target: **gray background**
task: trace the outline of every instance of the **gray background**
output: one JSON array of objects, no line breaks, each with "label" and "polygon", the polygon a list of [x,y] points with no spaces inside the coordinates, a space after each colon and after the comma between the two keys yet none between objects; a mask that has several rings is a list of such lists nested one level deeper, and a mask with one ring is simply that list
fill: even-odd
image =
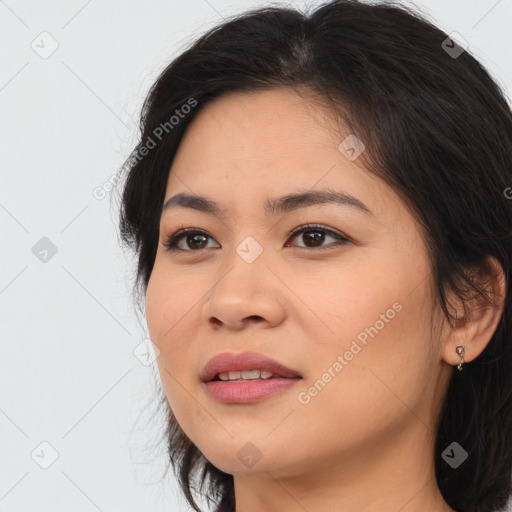
[{"label": "gray background", "polygon": [[[157,369],[144,358],[147,330],[144,320],[138,318],[130,297],[134,259],[120,248],[117,235],[117,213],[108,196],[112,178],[137,140],[138,113],[148,89],[164,66],[193,39],[227,16],[265,2],[214,0],[101,2],[97,0],[0,2],[0,110],[1,177],[0,202],[1,255],[0,276],[0,321],[2,336],[0,364],[0,512],[186,511],[171,474],[161,482],[167,458],[157,444],[159,422],[149,414],[156,393],[152,382]],[[458,31],[507,92],[512,88],[511,30],[512,0],[462,1],[426,0],[415,2],[447,32]],[[307,4],[298,0],[289,3],[301,7]]]}]

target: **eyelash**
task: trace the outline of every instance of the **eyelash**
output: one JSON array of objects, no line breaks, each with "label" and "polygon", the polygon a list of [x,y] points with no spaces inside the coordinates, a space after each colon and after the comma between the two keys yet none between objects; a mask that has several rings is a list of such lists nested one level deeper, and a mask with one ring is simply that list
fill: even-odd
[{"label": "eyelash", "polygon": [[[330,246],[320,246],[316,248],[310,247],[296,247],[300,249],[311,250],[324,250],[338,247],[350,242],[348,238],[319,224],[307,224],[291,231],[288,235],[287,240],[307,231],[319,231],[327,234],[338,240],[338,242]],[[177,248],[176,244],[180,239],[186,235],[195,234],[200,234],[212,238],[205,231],[195,228],[185,228],[179,230],[167,238],[167,240],[162,244],[166,247],[166,251],[199,252],[207,249],[200,249],[194,250]]]}]

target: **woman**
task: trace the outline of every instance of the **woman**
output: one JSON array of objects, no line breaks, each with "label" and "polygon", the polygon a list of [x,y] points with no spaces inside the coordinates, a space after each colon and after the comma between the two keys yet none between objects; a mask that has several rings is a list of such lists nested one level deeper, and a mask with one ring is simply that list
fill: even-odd
[{"label": "woman", "polygon": [[512,361],[510,274],[512,217],[512,115],[503,92],[468,50],[415,11],[389,3],[373,5],[341,0],[324,3],[308,16],[292,9],[268,8],[245,13],[209,31],[164,70],[150,91],[141,115],[141,139],[126,163],[120,225],[123,241],[138,253],[137,284],[144,300],[150,337],[160,352],[157,361],[168,415],[167,438],[170,461],[189,504],[198,511],[197,498],[204,495],[214,511],[321,511],[482,512],[503,509],[511,493]]}]

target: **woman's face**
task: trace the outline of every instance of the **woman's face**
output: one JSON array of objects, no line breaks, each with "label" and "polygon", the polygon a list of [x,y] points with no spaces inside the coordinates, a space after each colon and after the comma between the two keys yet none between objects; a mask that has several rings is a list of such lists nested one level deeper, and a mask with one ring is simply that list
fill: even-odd
[{"label": "woman's face", "polygon": [[[220,214],[176,204],[162,213],[158,249],[146,296],[147,321],[151,338],[161,352],[157,362],[168,402],[182,429],[203,454],[221,470],[238,476],[272,471],[273,476],[288,476],[335,467],[341,470],[350,462],[351,473],[357,472],[356,455],[366,454],[367,463],[393,451],[406,436],[409,456],[416,457],[414,439],[428,437],[453,367],[443,362],[441,343],[432,339],[432,288],[426,249],[416,222],[392,189],[361,166],[357,153],[362,148],[349,139],[339,148],[349,132],[340,136],[325,112],[287,88],[256,93],[227,95],[206,106],[191,123],[170,170],[164,202],[178,194],[202,196],[217,204]],[[296,371],[301,377],[282,390],[244,403],[223,401],[214,397],[200,375],[213,355],[248,351],[260,353]],[[265,202],[293,194],[319,193],[325,191],[348,195],[360,202],[284,202],[285,209],[264,209]],[[175,241],[175,249],[167,250],[163,243],[180,228],[195,228],[196,234],[186,234]],[[322,225],[291,236],[290,231],[311,223]],[[215,386],[241,389],[240,384],[218,382]]]}]

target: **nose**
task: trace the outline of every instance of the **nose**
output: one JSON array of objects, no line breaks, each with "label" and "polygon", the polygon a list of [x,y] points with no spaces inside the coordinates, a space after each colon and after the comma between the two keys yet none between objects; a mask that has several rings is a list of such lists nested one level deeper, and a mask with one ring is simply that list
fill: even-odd
[{"label": "nose", "polygon": [[262,256],[252,263],[245,261],[236,253],[231,260],[231,265],[220,280],[213,287],[209,297],[202,307],[202,320],[213,330],[223,329],[242,330],[251,324],[265,328],[276,326],[283,322],[286,314],[282,283],[275,276],[276,271],[271,271],[267,266]]}]

